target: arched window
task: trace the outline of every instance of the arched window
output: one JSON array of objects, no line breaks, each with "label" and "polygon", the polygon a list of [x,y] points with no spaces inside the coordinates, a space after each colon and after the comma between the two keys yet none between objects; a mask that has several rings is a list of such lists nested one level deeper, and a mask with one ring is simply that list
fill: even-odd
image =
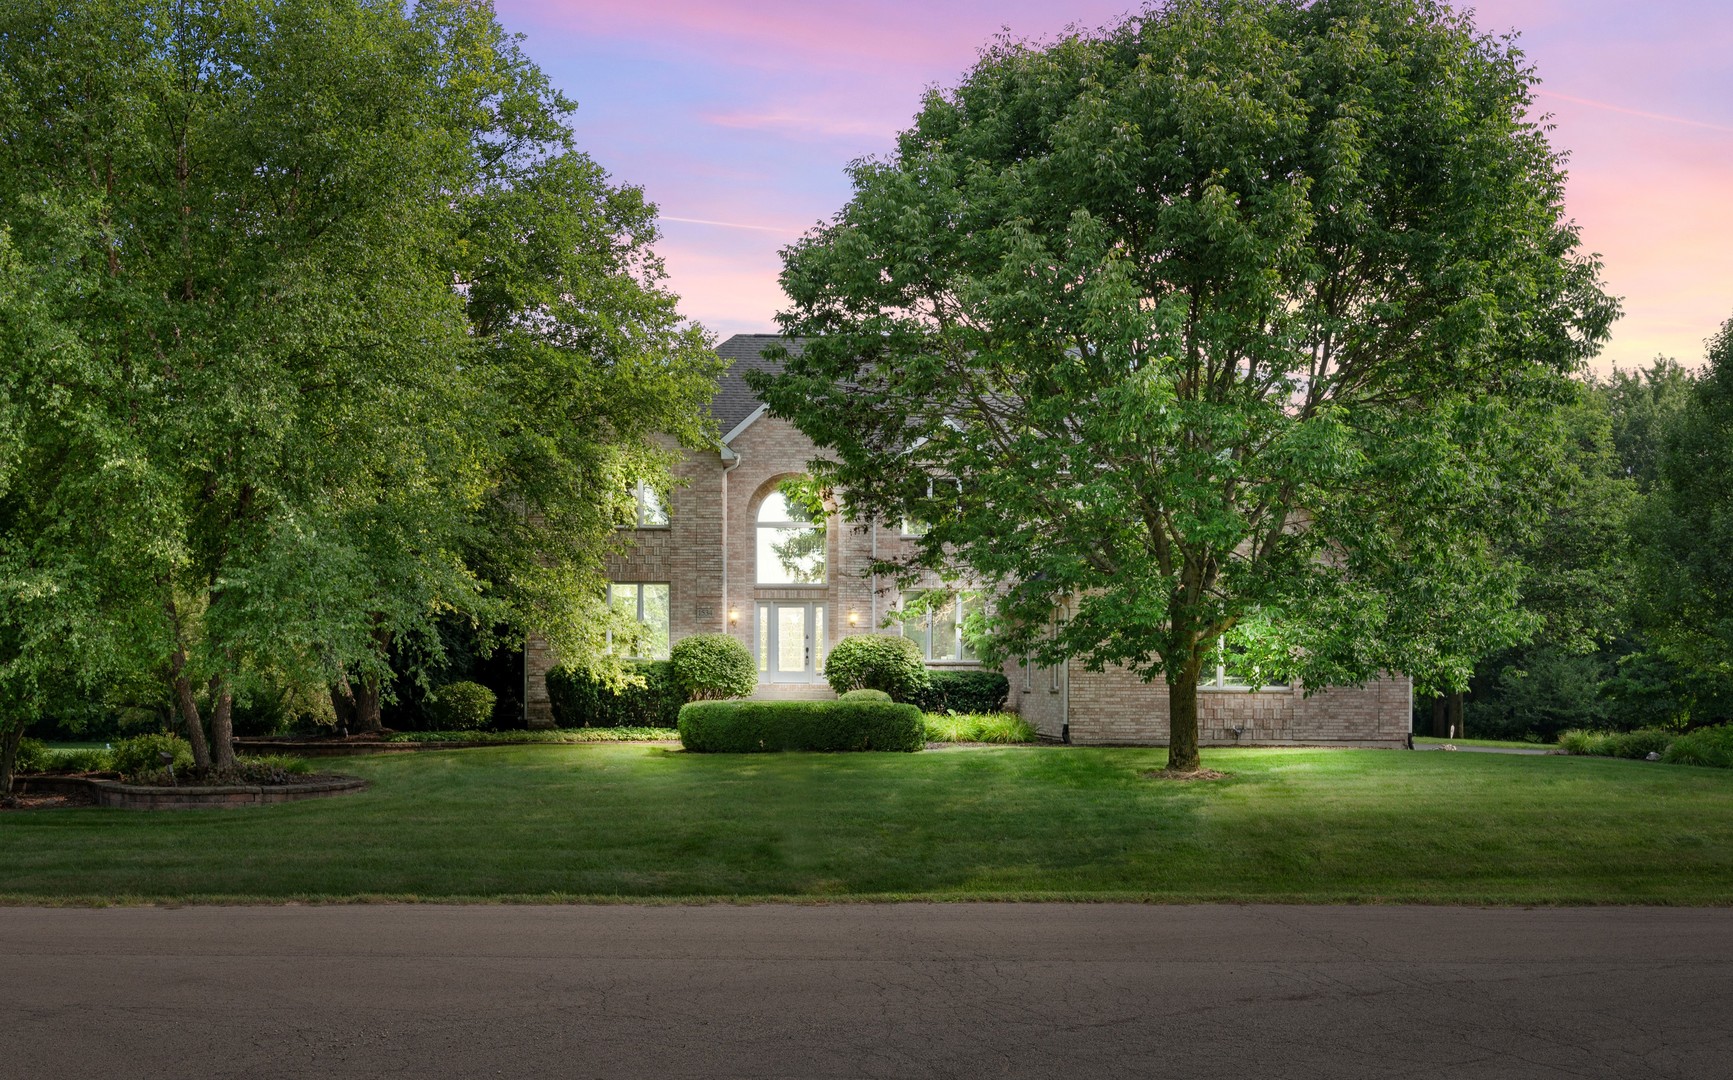
[{"label": "arched window", "polygon": [[826,531],[824,519],[813,515],[798,502],[790,500],[779,490],[771,493],[759,509],[756,530],[756,550],[757,580],[758,584],[779,585],[823,584],[826,580]]}]

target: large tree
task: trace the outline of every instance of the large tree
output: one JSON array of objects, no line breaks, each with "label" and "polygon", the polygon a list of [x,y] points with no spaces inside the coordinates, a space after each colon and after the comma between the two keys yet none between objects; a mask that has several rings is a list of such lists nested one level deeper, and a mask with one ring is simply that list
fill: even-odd
[{"label": "large tree", "polygon": [[653,253],[654,211],[636,188],[616,185],[571,143],[567,103],[499,28],[485,2],[369,0],[21,0],[0,10],[0,223],[10,227],[14,289],[4,294],[6,429],[0,440],[0,576],[9,633],[0,680],[68,664],[87,673],[146,670],[169,682],[201,766],[229,766],[232,690],[241,671],[274,670],[349,687],[373,717],[393,642],[437,642],[436,621],[456,611],[487,625],[539,630],[581,653],[576,613],[600,607],[601,565],[632,480],[666,481],[661,431],[698,442],[716,361],[701,330],[680,320]]},{"label": "large tree", "polygon": [[1513,604],[1517,568],[1498,557],[1502,539],[1535,513],[1531,414],[1563,399],[1562,381],[1592,354],[1616,312],[1563,209],[1563,165],[1531,113],[1534,76],[1512,42],[1478,35],[1467,18],[1428,0],[1174,0],[1097,34],[1073,33],[1051,44],[995,43],[954,90],[931,93],[892,156],[851,166],[855,195],[840,213],[785,252],[783,329],[807,340],[779,376],[758,381],[773,413],[792,419],[834,459],[816,468],[857,518],[909,516],[929,524],[914,564],[972,575],[994,589],[991,655],[1121,666],[1168,683],[1171,768],[1196,768],[1198,672],[1224,639],[1268,679],[1299,678],[1312,688],[1408,671],[1424,691],[1462,688],[1475,658],[1523,631]]}]

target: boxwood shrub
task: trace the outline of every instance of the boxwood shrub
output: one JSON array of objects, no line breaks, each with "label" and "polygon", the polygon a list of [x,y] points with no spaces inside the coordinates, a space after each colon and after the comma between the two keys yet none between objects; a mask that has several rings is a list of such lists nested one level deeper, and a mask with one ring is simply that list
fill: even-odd
[{"label": "boxwood shrub", "polygon": [[42,740],[26,737],[21,739],[17,747],[14,763],[15,773],[39,773],[49,771],[52,767],[54,755]]},{"label": "boxwood shrub", "polygon": [[745,697],[753,692],[757,684],[757,674],[751,653],[744,644],[728,634],[711,633],[690,636],[675,644],[670,655],[674,683],[685,699],[695,701]]},{"label": "boxwood shrub", "polygon": [[913,705],[876,701],[773,701],[697,702],[686,705],[679,714],[679,734],[686,749],[693,752],[746,753],[797,750],[822,751],[918,751],[925,746],[925,731],[921,711]]},{"label": "boxwood shrub", "polygon": [[547,681],[552,709],[557,725],[563,728],[620,728],[643,727],[675,728],[684,698],[674,684],[671,664],[666,660],[635,665],[644,685],[615,691],[587,672],[556,669],[548,674]]},{"label": "boxwood shrub", "polygon": [[888,693],[896,702],[917,703],[929,683],[929,674],[917,645],[907,638],[893,635],[860,634],[846,637],[836,643],[826,660],[825,677],[830,686],[839,695],[855,689],[875,689]]},{"label": "boxwood shrub", "polygon": [[172,767],[179,774],[193,768],[194,761],[190,744],[179,735],[165,734],[147,734],[121,740],[114,744],[112,756],[114,770],[127,779],[148,777],[163,771],[165,764],[160,755],[165,752],[172,755]]},{"label": "boxwood shrub", "polygon": [[879,690],[869,689],[858,689],[845,692],[838,696],[840,701],[866,701],[889,702],[893,700],[889,694]]},{"label": "boxwood shrub", "polygon": [[995,713],[1003,708],[1010,691],[1009,681],[1001,671],[962,669],[955,670],[939,669],[929,671],[929,684],[916,701],[926,712],[935,713],[986,714]]},{"label": "boxwood shrub", "polygon": [[492,720],[497,697],[491,689],[471,681],[456,681],[440,687],[427,703],[426,712],[433,731],[473,731],[488,727]]}]

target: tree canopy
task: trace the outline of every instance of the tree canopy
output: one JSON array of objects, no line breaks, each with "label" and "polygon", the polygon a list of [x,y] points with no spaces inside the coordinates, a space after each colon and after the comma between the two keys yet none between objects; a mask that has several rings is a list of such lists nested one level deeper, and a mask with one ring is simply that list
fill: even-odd
[{"label": "tree canopy", "polygon": [[991,655],[1121,666],[1169,684],[1172,766],[1194,769],[1199,668],[1224,638],[1238,637],[1267,677],[1319,687],[1407,671],[1422,688],[1462,687],[1476,658],[1527,629],[1513,602],[1519,567],[1500,551],[1537,516],[1544,441],[1528,418],[1567,400],[1566,379],[1596,350],[1616,312],[1562,207],[1563,163],[1530,113],[1535,76],[1512,41],[1477,34],[1468,18],[1427,0],[1174,0],[1099,33],[1073,33],[1051,43],[995,42],[956,88],[931,93],[890,157],[856,162],[850,203],[785,253],[783,330],[807,339],[780,374],[755,379],[773,413],[794,420],[834,461],[814,467],[855,517],[911,517],[928,525],[912,564],[971,576],[994,590]]},{"label": "tree canopy", "polygon": [[91,0],[77,5],[21,0],[0,11],[0,527],[0,681],[23,698],[42,672],[72,666],[90,680],[141,670],[172,689],[202,764],[229,762],[228,709],[239,672],[282,669],[377,701],[397,641],[439,650],[438,618],[456,612],[484,627],[540,631],[574,660],[598,651],[606,625],[600,568],[638,480],[665,487],[671,454],[657,432],[701,446],[717,363],[704,332],[680,318],[653,250],[655,208],[573,146],[565,100],[478,2],[343,0]]}]

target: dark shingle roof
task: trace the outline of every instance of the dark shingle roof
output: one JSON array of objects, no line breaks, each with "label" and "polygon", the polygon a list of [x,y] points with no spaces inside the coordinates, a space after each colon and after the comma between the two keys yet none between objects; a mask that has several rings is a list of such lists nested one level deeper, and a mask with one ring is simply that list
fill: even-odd
[{"label": "dark shingle roof", "polygon": [[780,371],[781,363],[763,357],[762,352],[771,345],[782,344],[792,353],[798,354],[804,340],[773,334],[737,334],[718,345],[715,353],[730,365],[720,377],[718,393],[711,403],[711,413],[718,423],[721,434],[725,435],[754,412],[762,402],[746,383],[743,376],[746,371]]}]

